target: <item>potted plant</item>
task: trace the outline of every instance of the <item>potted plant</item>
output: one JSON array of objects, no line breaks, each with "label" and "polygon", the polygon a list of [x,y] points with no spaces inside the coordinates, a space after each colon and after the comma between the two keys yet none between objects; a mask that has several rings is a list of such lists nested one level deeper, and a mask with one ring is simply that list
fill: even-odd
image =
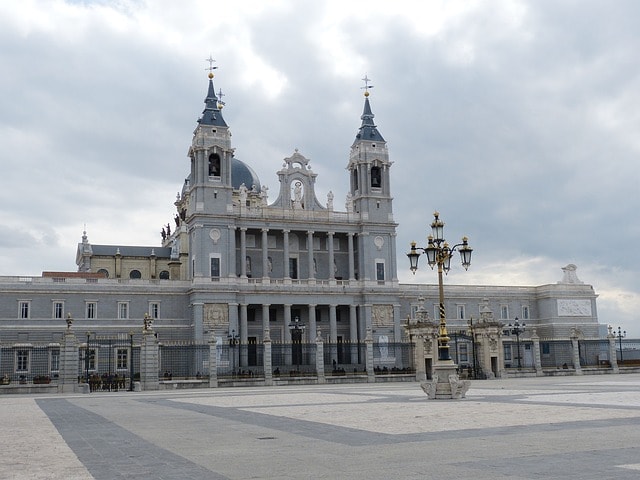
[{"label": "potted plant", "polygon": [[4,374],[1,378],[0,376],[0,385],[9,385],[11,381],[11,379],[8,374]]},{"label": "potted plant", "polygon": [[33,384],[49,384],[51,380],[49,376],[43,375],[38,375],[33,377]]}]

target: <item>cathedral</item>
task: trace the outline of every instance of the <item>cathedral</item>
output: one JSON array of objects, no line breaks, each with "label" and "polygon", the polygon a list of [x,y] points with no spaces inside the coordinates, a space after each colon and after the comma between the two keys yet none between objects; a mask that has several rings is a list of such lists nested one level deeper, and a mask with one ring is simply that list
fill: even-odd
[{"label": "cathedral", "polygon": [[[0,341],[2,345],[60,342],[66,317],[73,317],[75,328],[103,335],[115,335],[141,329],[144,316],[151,319],[159,341],[207,342],[211,337],[225,343],[229,337],[244,345],[258,345],[268,337],[274,342],[315,342],[318,336],[331,345],[361,344],[368,335],[377,344],[408,342],[411,334],[406,326],[438,317],[438,285],[399,284],[397,268],[409,268],[406,258],[398,265],[392,190],[392,163],[386,142],[376,124],[367,87],[359,127],[354,114],[354,138],[346,162],[347,198],[336,199],[331,191],[323,199],[316,196],[316,176],[303,152],[293,151],[277,172],[277,189],[261,183],[251,166],[236,158],[230,130],[222,112],[223,106],[215,91],[213,73],[209,73],[204,109],[196,123],[185,164],[186,178],[175,200],[175,219],[162,228],[162,241],[158,246],[93,245],[85,231],[76,253],[77,272],[43,272],[42,277],[0,277]],[[540,342],[567,339],[576,334],[583,339],[602,339],[606,334],[598,321],[594,288],[578,280],[574,265],[567,265],[559,282],[530,287],[446,285],[447,322],[452,330],[464,330],[478,318],[497,326],[495,336],[509,335],[507,325],[519,319]],[[498,366],[508,366],[513,342],[508,342],[496,353]],[[525,351],[520,361],[533,366],[535,353]],[[389,366],[403,368],[404,359],[396,358]],[[248,353],[244,363],[259,362]]]}]

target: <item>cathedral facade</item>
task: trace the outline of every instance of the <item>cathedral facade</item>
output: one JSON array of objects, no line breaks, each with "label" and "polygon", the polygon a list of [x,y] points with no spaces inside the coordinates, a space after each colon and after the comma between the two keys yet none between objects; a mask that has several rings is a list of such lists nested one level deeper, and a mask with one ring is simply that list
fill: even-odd
[{"label": "cathedral facade", "polygon": [[[307,157],[297,150],[283,160],[277,192],[262,184],[250,166],[236,158],[231,136],[210,74],[204,110],[197,123],[188,151],[188,174],[176,199],[174,223],[162,228],[162,242],[157,246],[93,245],[85,232],[76,252],[76,272],[45,272],[42,277],[0,277],[0,343],[60,342],[66,316],[73,316],[75,328],[105,335],[113,335],[141,329],[144,314],[149,315],[159,339],[205,342],[210,338],[237,338],[241,344],[260,344],[265,338],[285,343],[295,340],[312,343],[319,337],[332,345],[361,343],[369,335],[377,344],[408,341],[406,325],[417,318],[437,318],[438,285],[405,285],[398,282],[397,246],[391,187],[392,165],[385,140],[375,124],[367,90],[360,122],[346,162],[349,188],[345,199],[335,199],[330,190],[325,199],[316,198],[316,176]],[[575,266],[568,265],[560,282],[539,286],[446,286],[447,321],[451,329],[466,329],[471,319],[487,318],[505,326],[518,318],[541,339],[568,338],[577,331],[586,339],[604,338],[603,327],[598,321],[594,288],[577,279]]]}]

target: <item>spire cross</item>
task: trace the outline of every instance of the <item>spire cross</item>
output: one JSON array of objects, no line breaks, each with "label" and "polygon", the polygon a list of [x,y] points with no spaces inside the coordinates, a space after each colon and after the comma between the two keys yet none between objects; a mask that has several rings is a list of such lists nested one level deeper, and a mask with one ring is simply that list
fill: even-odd
[{"label": "spire cross", "polygon": [[205,70],[209,70],[210,73],[213,73],[213,69],[214,70],[218,68],[217,66],[213,66],[213,63],[217,61],[213,59],[211,53],[209,57],[210,58],[205,59],[205,61],[209,62],[209,67],[207,68],[205,68]]},{"label": "spire cross", "polygon": [[221,88],[220,88],[217,94],[218,100],[218,108],[221,109],[224,105],[225,107],[225,103],[222,99],[223,96],[227,96],[222,92]]},{"label": "spire cross", "polygon": [[365,82],[365,86],[360,88],[365,90],[365,96],[369,96],[369,89],[373,88],[373,85],[369,85],[369,84],[371,81],[372,80],[368,78],[366,74],[365,75],[361,80]]}]

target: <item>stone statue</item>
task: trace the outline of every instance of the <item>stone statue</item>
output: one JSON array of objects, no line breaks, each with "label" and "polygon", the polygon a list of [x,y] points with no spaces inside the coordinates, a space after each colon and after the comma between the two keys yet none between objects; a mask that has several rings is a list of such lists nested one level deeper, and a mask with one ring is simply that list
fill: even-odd
[{"label": "stone statue", "polygon": [[333,191],[329,191],[327,195],[327,209],[329,210],[333,210],[333,206],[334,194],[331,192]]},{"label": "stone statue", "polygon": [[353,202],[351,192],[347,193],[345,205],[346,211],[349,213],[353,212]]},{"label": "stone statue", "polygon": [[239,192],[240,200],[241,205],[244,206],[246,205],[247,195],[248,190],[245,184],[243,183],[242,183],[239,188]]}]

